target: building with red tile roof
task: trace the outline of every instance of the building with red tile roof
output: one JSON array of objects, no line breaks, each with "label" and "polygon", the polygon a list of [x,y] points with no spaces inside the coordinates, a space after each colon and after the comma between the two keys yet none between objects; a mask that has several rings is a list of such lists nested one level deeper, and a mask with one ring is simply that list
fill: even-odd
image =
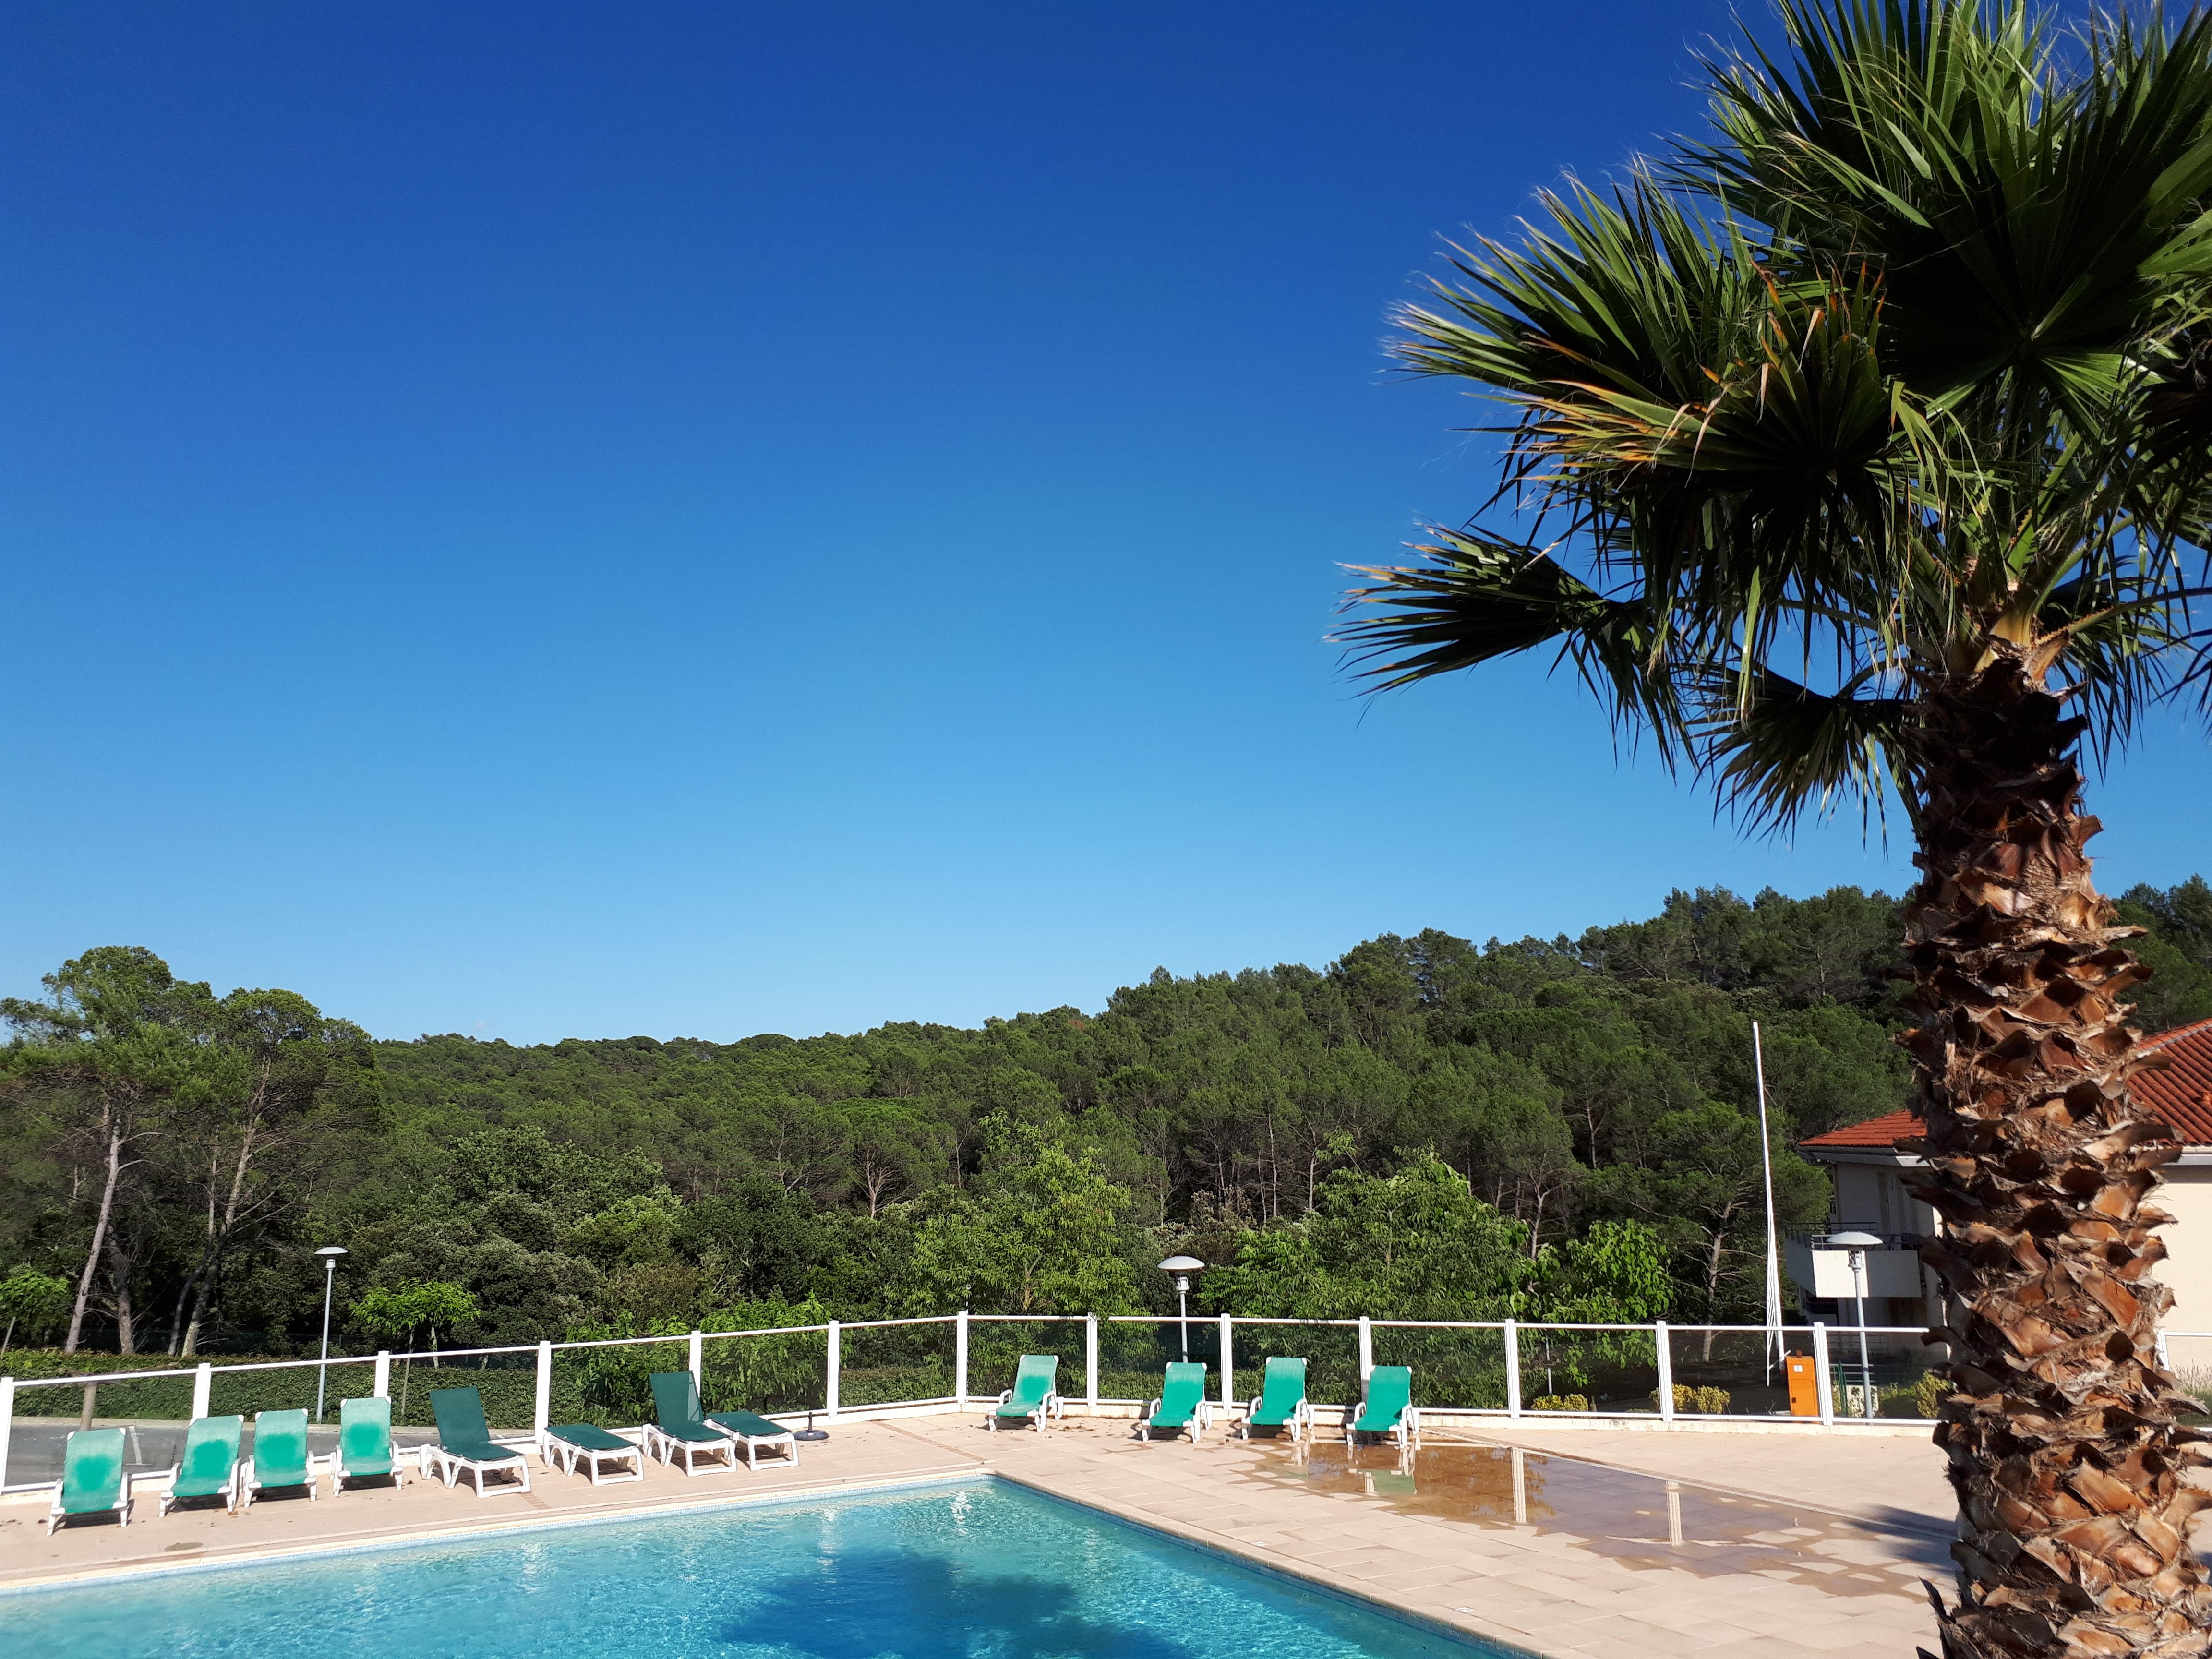
[{"label": "building with red tile roof", "polygon": [[[2163,1068],[2142,1072],[2132,1079],[2131,1088],[2137,1100],[2156,1112],[2191,1146],[2212,1149],[2212,1019],[2208,1018],[2143,1039],[2136,1047],[2137,1054],[2155,1053],[2166,1058]],[[1818,1157],[1814,1149],[1888,1149],[1896,1139],[1920,1136],[1924,1127],[1919,1117],[1908,1111],[1897,1111],[1811,1138],[1799,1144],[1808,1157]]]},{"label": "building with red tile roof", "polygon": [[[1935,1213],[1905,1190],[1905,1173],[1923,1163],[1917,1155],[1897,1151],[1895,1142],[1920,1136],[1924,1124],[1912,1112],[1899,1110],[1799,1142],[1800,1154],[1826,1168],[1834,1183],[1834,1206],[1830,1225],[1790,1239],[1788,1268],[1810,1316],[1848,1319],[1838,1304],[1843,1251],[1823,1247],[1826,1234],[1850,1231],[1880,1234],[1887,1248],[1866,1252],[1869,1283],[1869,1322],[1903,1323],[1936,1314],[1936,1286],[1916,1255],[1921,1237],[1935,1232]],[[2155,1034],[2139,1043],[2136,1053],[2160,1055],[2165,1064],[2131,1079],[2133,1094],[2179,1132],[2185,1147],[2155,1200],[2176,1218],[2161,1234],[2169,1255],[2156,1275],[2175,1291],[2176,1304],[2165,1322],[2169,1332],[2212,1331],[2212,1018]],[[2193,1361],[2212,1364],[2212,1335],[2207,1335]]]}]

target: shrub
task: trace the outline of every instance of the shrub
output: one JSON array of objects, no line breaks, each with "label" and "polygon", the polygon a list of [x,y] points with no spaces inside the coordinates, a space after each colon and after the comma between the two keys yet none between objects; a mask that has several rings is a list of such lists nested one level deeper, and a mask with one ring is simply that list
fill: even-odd
[{"label": "shrub", "polygon": [[1942,1403],[1951,1391],[1948,1379],[1937,1371],[1923,1373],[1913,1386],[1913,1401],[1917,1415],[1930,1419],[1938,1416]]},{"label": "shrub", "polygon": [[[1729,1410],[1731,1396],[1727,1390],[1713,1387],[1702,1387],[1677,1383],[1673,1388],[1674,1412],[1679,1414],[1696,1413],[1711,1414],[1725,1413]],[[1659,1402],[1659,1393],[1655,1389],[1650,1396],[1656,1407]]]},{"label": "shrub", "polygon": [[1538,1411],[1565,1412],[1589,1412],[1591,1408],[1588,1397],[1580,1394],[1571,1394],[1566,1395],[1547,1395],[1537,1397],[1532,1403],[1532,1409]]}]

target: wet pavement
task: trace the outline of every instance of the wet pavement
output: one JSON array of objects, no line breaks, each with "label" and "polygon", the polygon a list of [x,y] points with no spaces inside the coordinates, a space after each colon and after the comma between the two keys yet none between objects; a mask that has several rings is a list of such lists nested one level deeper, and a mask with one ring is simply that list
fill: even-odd
[{"label": "wet pavement", "polygon": [[1830,1595],[1885,1595],[1914,1589],[1923,1576],[1948,1583],[1952,1570],[1944,1529],[1917,1519],[1888,1523],[1741,1495],[1569,1457],[1504,1446],[1432,1442],[1402,1452],[1384,1443],[1349,1449],[1340,1441],[1322,1440],[1307,1449],[1279,1443],[1248,1468],[1249,1474],[1316,1492],[1363,1498],[1397,1513],[1492,1528],[1525,1528],[1565,1539],[1632,1568],[1662,1569],[1712,1577],[1747,1574],[1814,1585]]}]

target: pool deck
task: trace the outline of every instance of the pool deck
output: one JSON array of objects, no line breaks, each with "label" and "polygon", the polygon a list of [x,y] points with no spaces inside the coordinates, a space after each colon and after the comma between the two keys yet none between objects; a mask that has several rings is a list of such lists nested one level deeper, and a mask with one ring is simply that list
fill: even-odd
[{"label": "pool deck", "polygon": [[1558,1659],[1656,1659],[1717,1652],[1899,1659],[1935,1639],[1921,1578],[1946,1583],[1950,1501],[1932,1449],[1922,1441],[1539,1431],[1431,1434],[1414,1459],[1378,1444],[1349,1454],[1331,1433],[1304,1452],[1280,1442],[1139,1443],[1127,1420],[1068,1419],[1048,1433],[986,1431],[973,1413],[839,1424],[830,1441],[805,1447],[803,1464],[686,1476],[653,1462],[644,1480],[599,1486],[532,1465],[532,1492],[483,1498],[432,1482],[262,1502],[235,1517],[206,1508],[156,1518],[154,1492],[140,1492],[130,1526],[79,1522],[46,1538],[44,1502],[0,1504],[0,1587],[483,1533],[601,1516],[644,1515],[990,1473],[1395,1608],[1417,1619]]}]

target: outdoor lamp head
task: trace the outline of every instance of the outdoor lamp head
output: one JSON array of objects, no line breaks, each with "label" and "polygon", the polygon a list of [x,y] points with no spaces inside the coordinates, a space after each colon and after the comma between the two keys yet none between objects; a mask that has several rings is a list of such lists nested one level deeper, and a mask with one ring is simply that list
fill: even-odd
[{"label": "outdoor lamp head", "polygon": [[319,1257],[334,1258],[343,1255],[348,1253],[344,1248],[334,1246],[320,1247],[313,1253]]},{"label": "outdoor lamp head", "polygon": [[1882,1242],[1880,1237],[1863,1231],[1850,1231],[1830,1235],[1826,1242],[1829,1246],[1844,1248],[1850,1252],[1855,1264],[1861,1259],[1865,1249],[1880,1249]]},{"label": "outdoor lamp head", "polygon": [[1188,1274],[1203,1270],[1206,1265],[1202,1261],[1188,1255],[1176,1255],[1164,1261],[1158,1265],[1161,1270],[1176,1275],[1177,1291],[1183,1293],[1188,1290]]}]

